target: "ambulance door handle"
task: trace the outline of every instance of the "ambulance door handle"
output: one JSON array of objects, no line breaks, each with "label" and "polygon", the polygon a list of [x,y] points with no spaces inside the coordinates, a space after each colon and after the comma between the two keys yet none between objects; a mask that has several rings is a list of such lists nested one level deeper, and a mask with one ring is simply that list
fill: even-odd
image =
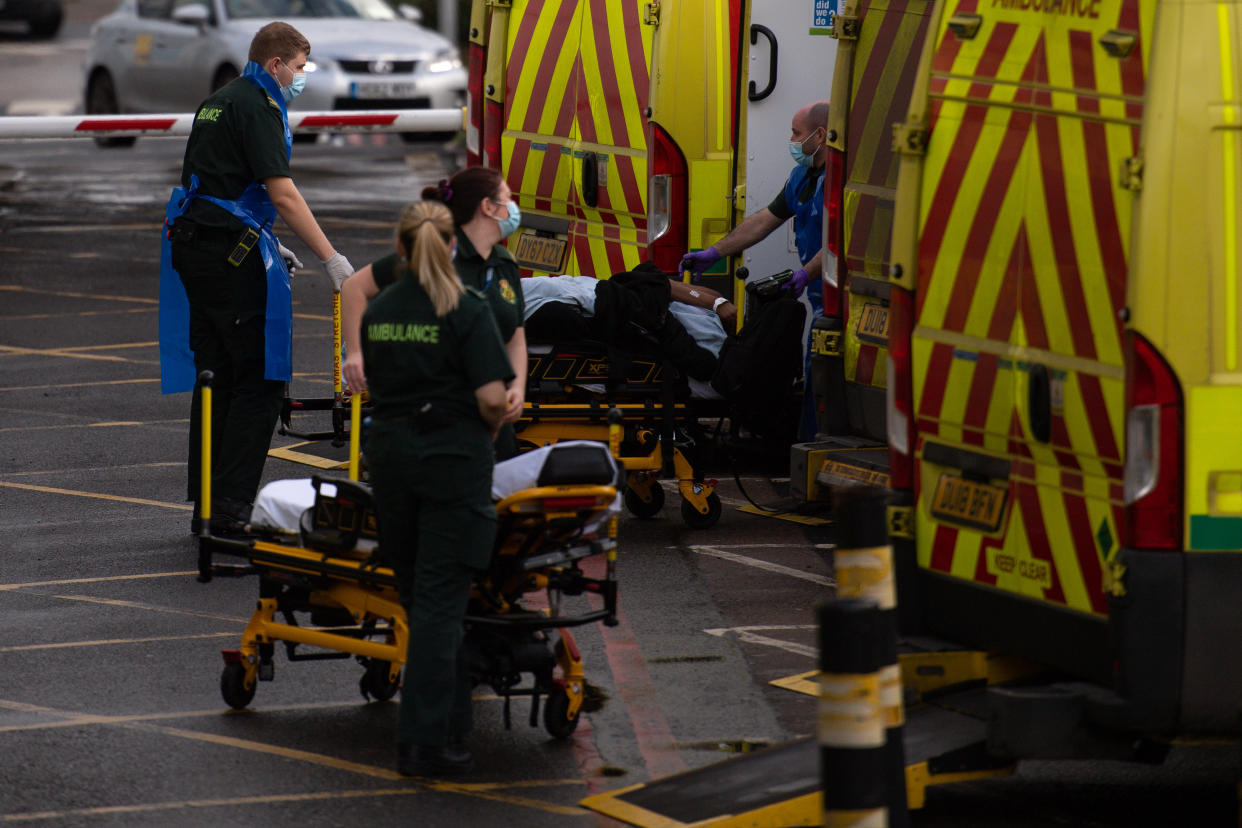
[{"label": "ambulance door handle", "polygon": [[748,99],[752,102],[761,100],[769,96],[773,91],[777,81],[777,61],[778,49],[777,42],[774,32],[769,28],[760,24],[752,24],[750,34],[750,45],[756,45],[760,33],[768,40],[770,48],[769,63],[769,81],[762,91],[757,91],[757,85],[753,80],[749,82]]},{"label": "ambulance door handle", "polygon": [[598,203],[598,155],[592,151],[584,152],[582,163],[581,189],[585,203],[592,208],[597,207]]},{"label": "ambulance door handle", "polygon": [[1050,373],[1046,366],[1039,364],[1031,364],[1029,371],[1029,391],[1028,395],[1029,413],[1032,436],[1037,440],[1044,443],[1049,442],[1051,435],[1051,396]]}]

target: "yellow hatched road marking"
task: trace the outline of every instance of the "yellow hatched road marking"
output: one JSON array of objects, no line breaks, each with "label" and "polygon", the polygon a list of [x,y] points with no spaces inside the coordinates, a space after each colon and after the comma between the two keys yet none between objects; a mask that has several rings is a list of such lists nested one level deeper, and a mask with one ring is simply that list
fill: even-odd
[{"label": "yellow hatched road marking", "polygon": [[[1225,200],[1224,204],[1225,246],[1225,370],[1233,371],[1237,368],[1238,280],[1238,252],[1236,199],[1237,193],[1235,145],[1236,137],[1231,128],[1222,132]],[[1226,124],[1232,126],[1235,122],[1234,95],[1234,68],[1232,24],[1230,5],[1221,3],[1217,8],[1223,106],[1223,116]]]},{"label": "yellow hatched road marking", "polygon": [[54,586],[134,580],[171,577],[183,577],[198,574],[198,570],[184,571],[108,576],[54,580],[47,581],[0,584],[0,591],[37,587]]},{"label": "yellow hatched road marking", "polygon": [[158,305],[158,300],[145,297],[122,296],[106,294],[95,294],[79,292],[32,288],[16,285],[0,285],[0,290],[72,298],[80,298],[113,301],[154,305]]},{"label": "yellow hatched road marking", "polygon": [[166,502],[99,493],[65,489],[4,481],[0,480],[0,487],[46,493],[106,500],[167,508],[185,511],[193,511],[193,505]]}]

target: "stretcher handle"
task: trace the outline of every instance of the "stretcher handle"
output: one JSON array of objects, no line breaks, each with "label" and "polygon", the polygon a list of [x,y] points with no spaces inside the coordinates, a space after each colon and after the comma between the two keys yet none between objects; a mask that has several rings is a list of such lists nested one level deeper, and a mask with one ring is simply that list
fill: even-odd
[{"label": "stretcher handle", "polygon": [[214,372],[205,369],[197,376],[200,389],[200,430],[201,436],[199,518],[201,522],[200,535],[210,536],[212,461],[212,385],[214,378]]},{"label": "stretcher handle", "polygon": [[361,392],[353,392],[351,396],[349,456],[349,463],[348,476],[351,481],[359,481],[359,470],[361,419],[361,408],[362,396]]}]

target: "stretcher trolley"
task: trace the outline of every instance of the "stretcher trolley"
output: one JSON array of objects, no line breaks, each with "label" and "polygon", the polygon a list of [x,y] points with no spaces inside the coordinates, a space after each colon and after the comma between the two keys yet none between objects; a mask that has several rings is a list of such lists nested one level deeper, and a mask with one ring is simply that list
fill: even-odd
[{"label": "stretcher trolley", "polygon": [[683,521],[693,529],[707,529],[717,524],[723,510],[714,479],[704,479],[700,469],[706,441],[699,419],[724,416],[726,403],[705,383],[694,383],[681,376],[671,364],[647,357],[625,357],[619,362],[616,353],[600,343],[580,342],[569,345],[528,345],[528,385],[523,417],[516,423],[517,438],[524,447],[544,446],[566,440],[609,441],[609,411],[621,413],[623,435],[617,457],[627,473],[624,501],[628,511],[639,517],[654,517],[666,502],[660,478],[677,479]]},{"label": "stretcher trolley", "polygon": [[[505,724],[509,726],[512,697],[531,696],[530,724],[537,726],[542,698],[544,726],[554,738],[567,738],[577,726],[586,690],[582,657],[571,628],[597,622],[616,625],[617,583],[615,570],[619,472],[607,448],[597,443],[575,443],[526,454],[497,467],[510,492],[497,501],[498,527],[491,565],[476,578],[468,604],[464,645],[473,683],[487,685],[505,701]],[[350,478],[315,477],[308,481],[278,481],[265,487],[256,504],[251,537],[212,537],[208,513],[201,520],[199,580],[226,575],[258,575],[259,599],[237,649],[225,650],[220,690],[226,703],[237,710],[251,704],[259,682],[273,680],[277,645],[283,645],[288,662],[355,657],[363,667],[359,689],[367,699],[388,700],[399,691],[409,632],[396,578],[377,545],[377,522],[368,485],[358,479],[358,428],[351,428]],[[585,594],[598,596],[587,612],[563,613],[561,598]],[[282,509],[296,515],[296,531],[289,531],[288,519],[270,519]],[[278,504],[264,503],[269,490],[283,486],[297,493],[275,494]],[[360,399],[355,396],[351,406],[351,425],[360,421]],[[217,554],[243,558],[240,564],[216,564]],[[208,472],[203,483],[205,494],[210,484]]]}]

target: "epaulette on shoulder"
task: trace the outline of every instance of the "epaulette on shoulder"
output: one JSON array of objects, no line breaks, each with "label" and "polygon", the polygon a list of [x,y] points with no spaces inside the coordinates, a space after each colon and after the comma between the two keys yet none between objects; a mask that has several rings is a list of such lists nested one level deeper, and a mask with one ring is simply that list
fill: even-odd
[{"label": "epaulette on shoulder", "polygon": [[469,286],[463,286],[466,293],[473,296],[478,299],[482,300],[486,300],[486,295],[481,291],[476,288]]},{"label": "epaulette on shoulder", "polygon": [[270,94],[265,94],[266,99],[269,105],[279,111],[280,107],[279,103],[274,100]]}]

